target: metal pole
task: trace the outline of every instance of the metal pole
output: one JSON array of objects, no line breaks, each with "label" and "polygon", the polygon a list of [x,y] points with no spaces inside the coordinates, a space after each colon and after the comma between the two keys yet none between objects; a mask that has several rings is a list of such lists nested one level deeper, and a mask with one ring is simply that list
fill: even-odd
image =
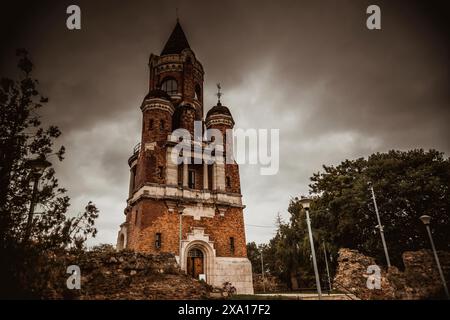
[{"label": "metal pole", "polygon": [[387,247],[386,242],[384,236],[384,230],[382,225],[381,222],[378,209],[375,195],[374,191],[373,186],[370,186],[373,201],[377,218],[379,228],[382,242],[386,258],[388,268],[392,266],[391,265]]},{"label": "metal pole", "polygon": [[316,281],[316,285],[319,299],[320,301],[322,298],[322,294],[321,289],[320,280],[318,272],[317,264],[314,246],[312,232],[311,227],[311,223],[309,213],[309,209],[305,208],[306,214],[306,220],[308,228],[309,237],[312,255],[313,259],[313,263]]},{"label": "metal pole", "polygon": [[450,301],[450,297],[448,289],[446,282],[440,263],[435,247],[434,242],[432,236],[431,230],[428,224],[426,227],[428,233],[432,248],[435,260],[437,265],[441,280],[443,284],[446,296]]},{"label": "metal pole", "polygon": [[323,240],[324,255],[325,257],[326,270],[328,279],[329,289],[329,294],[331,294],[332,289],[330,275],[328,263],[327,253],[325,243]]},{"label": "metal pole", "polygon": [[181,262],[182,256],[181,258],[182,250],[182,211],[180,211],[179,214],[180,218],[179,219],[179,260],[180,268],[182,265],[182,260]]},{"label": "metal pole", "polygon": [[260,250],[261,261],[262,277],[263,287],[263,291],[266,292],[265,285],[264,270],[263,256],[262,247]]},{"label": "metal pole", "polygon": [[38,187],[39,177],[38,175],[35,175],[34,180],[33,190],[32,193],[32,197],[29,210],[28,216],[25,233],[23,241],[24,243],[28,242],[29,239],[31,235],[33,218],[35,205],[35,200],[37,192]]}]

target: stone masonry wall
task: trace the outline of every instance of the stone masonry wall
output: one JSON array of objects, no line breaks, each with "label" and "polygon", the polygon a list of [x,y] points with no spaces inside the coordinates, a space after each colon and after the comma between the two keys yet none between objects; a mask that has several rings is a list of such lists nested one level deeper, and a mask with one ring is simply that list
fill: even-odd
[{"label": "stone masonry wall", "polygon": [[[408,300],[425,299],[443,298],[443,286],[441,282],[434,258],[430,250],[411,251],[405,252],[402,256],[405,268],[403,272],[394,266],[388,269],[381,268],[381,289],[373,289],[371,290],[367,288],[367,268],[371,265],[376,265],[375,260],[371,257],[365,256],[357,251],[343,248],[339,252],[338,265],[333,285],[335,289],[351,292],[361,299],[381,300],[388,299],[404,299]],[[440,260],[448,285],[450,277],[450,252],[442,252],[438,252]]]},{"label": "stone masonry wall", "polygon": [[[55,267],[51,267],[53,274],[48,284],[48,289],[43,299],[78,299],[83,300],[114,299],[139,299],[152,300],[159,299],[163,300],[196,299],[206,299],[214,297],[222,297],[221,291],[186,275],[179,268],[173,255],[168,254],[156,255],[138,253],[125,250],[124,251],[92,252],[85,252],[81,254],[69,254],[51,258]],[[67,289],[66,282],[69,275],[65,271],[68,265],[79,265],[81,275],[81,286],[80,290],[75,289],[71,290]]]}]

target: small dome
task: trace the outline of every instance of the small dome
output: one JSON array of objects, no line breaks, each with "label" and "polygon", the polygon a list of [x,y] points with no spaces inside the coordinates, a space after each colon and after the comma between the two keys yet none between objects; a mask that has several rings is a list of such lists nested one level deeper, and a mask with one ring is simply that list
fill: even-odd
[{"label": "small dome", "polygon": [[212,115],[226,115],[232,117],[231,113],[228,108],[229,107],[223,106],[219,101],[218,104],[215,106],[214,106],[208,111],[206,116],[207,118]]},{"label": "small dome", "polygon": [[160,89],[153,89],[155,90],[151,90],[145,97],[144,100],[154,98],[160,98],[165,99],[169,101],[170,101],[170,96],[164,91]]}]

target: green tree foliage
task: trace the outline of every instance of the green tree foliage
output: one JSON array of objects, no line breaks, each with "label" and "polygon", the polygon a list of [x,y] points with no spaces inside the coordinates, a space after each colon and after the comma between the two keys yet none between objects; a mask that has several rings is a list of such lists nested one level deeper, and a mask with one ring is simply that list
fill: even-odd
[{"label": "green tree foliage", "polygon": [[[337,251],[344,247],[358,250],[377,259],[377,264],[386,264],[379,233],[369,182],[374,188],[392,264],[402,267],[401,255],[405,251],[431,247],[425,229],[419,217],[425,213],[433,217],[431,226],[437,249],[450,250],[450,193],[450,160],[438,151],[411,150],[411,151],[394,151],[373,154],[366,159],[346,160],[336,166],[323,166],[324,171],[314,174],[311,179],[312,201],[310,213],[313,235],[320,278],[323,288],[328,288],[325,261],[325,248],[332,278],[336,267]],[[291,287],[310,288],[315,287],[310,245],[308,237],[305,214],[299,199],[295,198],[290,201],[288,209],[290,216],[288,223],[277,219],[278,228],[276,235],[262,248],[266,270]]]},{"label": "green tree foliage", "polygon": [[253,273],[261,273],[261,260],[260,255],[261,253],[256,243],[255,242],[251,242],[247,244],[247,256],[250,261],[251,261],[252,265],[252,269]]},{"label": "green tree foliage", "polygon": [[[277,222],[278,227],[276,235],[263,248],[266,268],[269,273],[276,276],[291,289],[313,288],[315,285],[315,281],[311,254],[311,250],[307,228],[305,213],[299,199],[294,197],[290,202],[288,209],[290,216],[289,221],[283,222],[279,216]],[[321,230],[313,227],[313,234],[321,281],[324,286],[327,281],[323,247],[324,243],[326,243],[328,253],[327,257],[331,265],[334,260],[336,249],[332,249],[331,256],[329,251],[332,246],[327,242]]]},{"label": "green tree foliage", "polygon": [[26,164],[28,159],[40,158],[52,161],[62,161],[65,153],[64,147],[55,148],[54,143],[61,133],[57,126],[42,127],[39,111],[49,100],[38,92],[38,81],[32,77],[33,66],[26,51],[22,49],[17,51],[19,74],[18,80],[0,78],[0,231],[0,255],[8,259],[1,258],[0,266],[1,296],[8,297],[29,295],[34,296],[38,295],[39,286],[32,292],[30,283],[36,275],[32,272],[35,267],[35,263],[45,261],[45,257],[51,250],[63,250],[69,248],[81,248],[88,236],[95,236],[97,231],[93,224],[98,216],[98,209],[89,201],[84,211],[75,216],[68,216],[69,199],[64,188],[60,187],[52,166],[46,169],[40,179],[34,198],[36,205],[29,241],[24,241],[29,208],[33,194],[33,178]]},{"label": "green tree foliage", "polygon": [[315,212],[313,222],[327,240],[335,246],[353,248],[378,258],[378,262],[384,264],[385,260],[377,226],[377,221],[369,187],[369,183],[373,186],[376,196],[382,222],[391,259],[394,264],[401,267],[401,254],[408,250],[416,250],[429,247],[429,241],[419,217],[424,214],[431,215],[433,235],[437,248],[445,250],[450,250],[450,221],[449,217],[450,207],[450,160],[442,153],[435,150],[426,151],[420,149],[407,151],[392,151],[374,154],[365,159],[347,160],[336,166],[323,166],[324,172],[313,174],[311,187],[315,200],[311,209]]}]

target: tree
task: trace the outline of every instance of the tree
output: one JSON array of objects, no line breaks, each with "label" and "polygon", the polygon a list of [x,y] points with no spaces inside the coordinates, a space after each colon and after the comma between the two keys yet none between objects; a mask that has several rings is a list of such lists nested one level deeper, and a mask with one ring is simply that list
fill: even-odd
[{"label": "tree", "polygon": [[[450,168],[450,160],[436,150],[425,151],[421,150],[397,151],[373,154],[366,159],[346,160],[336,166],[323,166],[324,172],[315,173],[311,179],[312,201],[310,215],[320,279],[324,288],[328,287],[323,248],[325,243],[331,278],[335,270],[338,250],[343,247],[356,249],[367,255],[375,256],[380,265],[386,263],[380,238],[372,199],[368,183],[370,182],[375,191],[392,264],[402,267],[401,255],[404,251],[429,248],[429,241],[423,225],[419,218],[423,214],[429,214],[433,218],[432,228],[436,246],[443,250],[450,250],[449,194]],[[315,286],[314,274],[305,215],[299,198],[292,198],[288,208],[290,218],[288,222],[277,219],[278,231],[264,248],[265,266],[269,272],[294,289],[298,286],[302,288]]]},{"label": "tree", "polygon": [[[298,198],[293,198],[290,202],[288,209],[290,214],[290,218],[288,222],[283,222],[280,216],[277,217],[277,231],[275,236],[270,240],[268,244],[259,246],[259,251],[263,253],[265,271],[277,277],[291,289],[296,290],[300,288],[309,288],[315,286],[314,274],[312,264],[310,247],[304,211]],[[315,242],[319,243],[321,234],[314,230]],[[323,256],[318,256],[318,262],[323,262]],[[252,260],[252,264],[256,263]]]},{"label": "tree", "polygon": [[36,191],[34,200],[38,205],[39,212],[34,215],[29,241],[24,241],[27,212],[33,196],[32,185],[32,177],[26,165],[28,159],[41,158],[63,161],[65,150],[64,146],[54,149],[54,143],[61,133],[57,126],[42,127],[38,111],[48,102],[48,98],[41,95],[38,90],[38,81],[31,76],[33,66],[25,49],[19,49],[17,53],[20,75],[18,80],[0,78],[0,193],[0,255],[9,259],[1,259],[0,268],[0,279],[2,290],[8,291],[0,293],[9,297],[15,293],[19,295],[27,295],[24,280],[33,281],[32,265],[52,250],[61,250],[69,248],[81,248],[87,237],[96,235],[95,220],[98,216],[98,211],[94,204],[89,202],[84,211],[76,216],[68,216],[69,199],[64,188],[60,187],[53,167],[46,169],[40,180],[40,187]]},{"label": "tree", "polygon": [[256,243],[254,242],[249,242],[251,243],[247,243],[247,256],[250,261],[251,261],[252,267],[252,272],[260,274],[261,272],[261,259],[260,255],[261,253]]},{"label": "tree", "polygon": [[327,241],[338,247],[346,247],[356,249],[366,254],[375,256],[380,264],[386,263],[378,231],[375,227],[377,223],[373,203],[369,189],[370,182],[375,192],[391,260],[394,265],[402,266],[401,255],[404,251],[430,247],[427,236],[419,217],[424,214],[432,216],[433,235],[438,249],[450,250],[450,221],[449,217],[450,207],[450,160],[441,152],[434,150],[426,151],[419,149],[407,151],[393,151],[373,154],[366,159],[346,160],[336,166],[323,166],[324,172],[315,173],[311,179],[312,183],[310,186],[315,200],[312,205],[313,223]]}]

